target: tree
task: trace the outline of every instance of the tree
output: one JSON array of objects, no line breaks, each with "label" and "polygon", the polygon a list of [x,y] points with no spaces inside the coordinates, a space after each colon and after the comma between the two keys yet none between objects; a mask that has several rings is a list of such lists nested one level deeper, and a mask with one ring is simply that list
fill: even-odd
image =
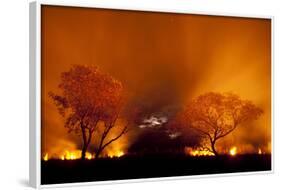
[{"label": "tree", "polygon": [[70,132],[74,132],[81,135],[83,143],[81,159],[85,159],[86,152],[92,139],[93,134],[97,129],[98,123],[103,122],[105,125],[105,131],[102,135],[101,139],[102,145],[100,150],[98,148],[97,157],[103,149],[108,145],[119,138],[127,132],[127,124],[118,135],[105,144],[103,144],[105,138],[114,126],[121,110],[122,102],[123,87],[121,83],[109,75],[102,73],[97,67],[91,66],[75,65],[68,71],[61,74],[61,81],[58,87],[62,92],[61,96],[52,92],[48,93],[55,103],[60,113],[65,119],[65,126]]},{"label": "tree", "polygon": [[[128,127],[130,123],[131,122],[128,122],[126,123],[121,131],[118,135],[111,139],[106,142],[106,138],[111,130],[115,127],[116,122],[120,115],[120,110],[117,109],[116,112],[109,117],[105,118],[104,119],[103,131],[102,131],[100,139],[98,145],[95,156],[98,157],[99,157],[101,153],[105,148],[106,147],[113,142],[120,138],[123,134],[127,133],[129,129]],[[129,117],[128,121],[131,121]]]},{"label": "tree", "polygon": [[202,138],[202,142],[208,142],[206,146],[202,147],[215,154],[217,157],[218,153],[215,146],[217,141],[222,138],[226,136],[232,132],[242,123],[248,120],[253,120],[258,118],[263,112],[261,109],[254,105],[251,101],[245,100],[241,100],[239,96],[231,93],[223,93],[225,94],[211,92],[201,95],[190,102],[181,115],[181,121],[187,123],[189,127],[193,129],[198,132]]}]

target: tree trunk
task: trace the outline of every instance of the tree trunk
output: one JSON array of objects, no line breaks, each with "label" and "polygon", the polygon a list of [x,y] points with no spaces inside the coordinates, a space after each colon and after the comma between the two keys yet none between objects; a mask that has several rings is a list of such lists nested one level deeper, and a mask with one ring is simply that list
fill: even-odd
[{"label": "tree trunk", "polygon": [[211,146],[213,153],[216,155],[214,156],[218,156],[219,155],[217,151],[216,150],[215,145],[215,141],[213,141],[211,142]]},{"label": "tree trunk", "polygon": [[103,138],[100,143],[98,148],[95,154],[95,157],[98,158],[103,150],[104,148],[103,144],[104,138]]},{"label": "tree trunk", "polygon": [[99,158],[101,151],[101,149],[100,149],[96,152],[95,157],[98,158]]},{"label": "tree trunk", "polygon": [[81,158],[83,160],[85,160],[87,148],[88,148],[88,144],[87,141],[88,143],[87,139],[86,132],[85,128],[82,128],[81,126],[83,141],[83,145],[82,149]]},{"label": "tree trunk", "polygon": [[127,132],[127,126],[125,126],[118,136],[117,136],[114,138],[113,138],[106,143],[104,145],[103,143],[109,131],[112,127],[104,133],[101,139],[100,144],[97,151],[95,156],[96,156],[97,159],[99,156],[105,148],[106,147],[118,139],[124,134]]},{"label": "tree trunk", "polygon": [[87,148],[87,146],[88,145],[84,144],[83,145],[81,156],[81,159],[84,160],[85,160]]}]

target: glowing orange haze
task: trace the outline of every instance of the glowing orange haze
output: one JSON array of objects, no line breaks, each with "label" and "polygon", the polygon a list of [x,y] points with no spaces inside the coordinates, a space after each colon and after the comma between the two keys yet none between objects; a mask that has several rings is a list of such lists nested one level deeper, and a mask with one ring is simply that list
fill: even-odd
[{"label": "glowing orange haze", "polygon": [[[181,107],[192,98],[209,91],[222,92],[232,91],[243,98],[251,100],[265,112],[257,121],[246,123],[217,144],[221,151],[229,152],[231,147],[236,146],[238,152],[271,152],[271,21],[266,19],[259,19],[207,16],[145,12],[137,11],[126,11],[48,6],[43,6],[42,13],[42,153],[46,158],[67,156],[66,151],[74,152],[80,149],[82,140],[74,134],[68,133],[63,126],[63,119],[59,114],[55,106],[48,96],[49,91],[59,92],[58,86],[61,73],[70,69],[71,64],[92,64],[98,66],[103,71],[109,73],[124,84],[130,93],[130,102],[146,105],[147,114],[161,112],[168,107]],[[137,134],[133,132],[121,138],[106,149],[106,155],[123,155],[132,142],[137,139]],[[94,149],[91,145],[89,152]]]}]

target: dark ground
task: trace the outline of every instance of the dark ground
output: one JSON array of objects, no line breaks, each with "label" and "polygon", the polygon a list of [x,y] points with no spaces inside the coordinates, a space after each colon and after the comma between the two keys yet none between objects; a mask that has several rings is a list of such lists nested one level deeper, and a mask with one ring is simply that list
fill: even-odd
[{"label": "dark ground", "polygon": [[66,183],[77,182],[86,182],[111,180],[134,179],[160,177],[183,176],[193,175],[208,174],[230,173],[237,172],[262,171],[271,170],[271,155],[237,155],[233,157],[229,156],[211,157],[191,157],[180,155],[151,155],[142,157],[132,156],[125,156],[118,158],[107,158],[83,161],[79,160],[66,161],[56,160],[42,161],[42,184]]}]

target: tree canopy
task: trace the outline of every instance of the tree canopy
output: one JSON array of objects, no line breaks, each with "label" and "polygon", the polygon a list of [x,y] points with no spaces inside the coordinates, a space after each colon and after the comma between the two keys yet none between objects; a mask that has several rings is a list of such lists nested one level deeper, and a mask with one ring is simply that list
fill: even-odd
[{"label": "tree canopy", "polygon": [[[103,122],[106,129],[104,135],[106,136],[113,127],[119,115],[122,104],[123,87],[121,83],[109,75],[101,72],[97,67],[80,65],[74,65],[70,70],[61,74],[61,81],[58,88],[62,91],[61,95],[57,95],[52,92],[48,93],[54,101],[59,110],[60,114],[65,118],[65,127],[71,132],[81,133],[83,138],[82,159],[85,159],[85,154],[89,144],[90,144],[93,132],[96,130],[98,122]],[[110,140],[111,143],[127,131],[124,128],[121,135],[117,135],[114,139]],[[101,137],[102,141],[104,141],[105,137]]]},{"label": "tree canopy", "polygon": [[218,93],[210,92],[199,96],[191,101],[180,115],[181,122],[186,124],[185,126],[192,128],[206,140],[210,143],[202,146],[211,152],[218,156],[218,152],[216,151],[215,144],[218,140],[226,136],[236,129],[238,125],[248,120],[254,120],[258,118],[263,112],[261,109],[248,100],[243,100],[238,96],[232,93]]}]

